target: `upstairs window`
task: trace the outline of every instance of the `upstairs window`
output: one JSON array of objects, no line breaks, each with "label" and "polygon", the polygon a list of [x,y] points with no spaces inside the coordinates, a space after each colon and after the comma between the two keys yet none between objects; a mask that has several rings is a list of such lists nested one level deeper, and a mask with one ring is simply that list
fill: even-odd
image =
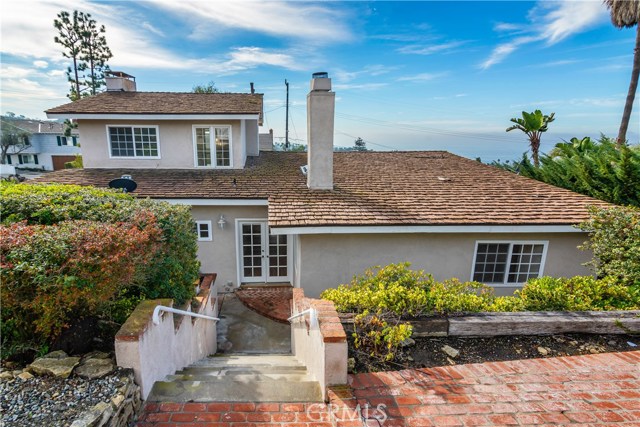
[{"label": "upstairs window", "polygon": [[194,126],[194,139],[195,161],[196,167],[216,167],[223,168],[232,166],[231,155],[231,128],[228,126]]},{"label": "upstairs window", "polygon": [[57,136],[57,145],[60,146],[77,146],[78,144],[78,140],[79,138],[75,136],[71,137],[63,136]]},{"label": "upstairs window", "polygon": [[109,140],[111,157],[138,158],[160,158],[158,138],[158,128],[155,126],[107,126]]},{"label": "upstairs window", "polygon": [[476,242],[476,252],[472,276],[472,280],[493,285],[517,285],[522,284],[532,278],[537,278],[542,274],[547,246],[547,242],[537,241],[535,242]]}]

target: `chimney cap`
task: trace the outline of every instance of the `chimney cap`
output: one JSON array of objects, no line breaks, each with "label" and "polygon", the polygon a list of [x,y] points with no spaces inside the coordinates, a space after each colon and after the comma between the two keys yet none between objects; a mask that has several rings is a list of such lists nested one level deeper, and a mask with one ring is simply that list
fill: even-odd
[{"label": "chimney cap", "polygon": [[326,72],[316,72],[312,74],[312,78],[314,79],[321,78],[328,78],[328,73]]},{"label": "chimney cap", "polygon": [[124,72],[120,71],[106,71],[105,74],[107,76],[113,77],[128,78],[135,80],[135,77]]}]

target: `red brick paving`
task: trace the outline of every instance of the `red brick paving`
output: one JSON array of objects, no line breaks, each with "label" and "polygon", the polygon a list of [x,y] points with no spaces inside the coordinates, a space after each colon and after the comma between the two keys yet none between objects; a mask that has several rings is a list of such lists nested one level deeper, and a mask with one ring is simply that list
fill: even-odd
[{"label": "red brick paving", "polygon": [[[238,427],[277,425],[283,427],[362,427],[357,415],[361,412],[369,417],[368,426],[528,426],[532,425],[611,426],[640,426],[640,352],[631,352],[474,364],[356,375],[350,376],[350,386],[332,388],[329,392],[330,404],[304,403],[184,403],[147,403],[137,427],[185,427],[189,426]],[[387,416],[380,424],[371,418]]]},{"label": "red brick paving", "polygon": [[243,288],[236,290],[235,294],[242,303],[248,308],[272,320],[283,323],[289,323],[287,319],[291,316],[292,287],[288,286],[265,286]]}]

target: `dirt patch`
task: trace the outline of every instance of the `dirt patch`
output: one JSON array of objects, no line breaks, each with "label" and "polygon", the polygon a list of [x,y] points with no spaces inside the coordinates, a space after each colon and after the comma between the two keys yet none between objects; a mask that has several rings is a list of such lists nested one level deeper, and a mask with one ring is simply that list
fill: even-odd
[{"label": "dirt patch", "polygon": [[[366,354],[354,348],[352,333],[348,331],[349,357],[355,359],[354,373],[404,369],[411,368],[424,368],[450,365],[551,357],[640,350],[640,336],[614,335],[571,334],[544,336],[453,337],[415,338],[402,348],[397,361],[391,362],[383,362],[377,357]],[[442,348],[446,346],[456,351],[445,352]]]}]

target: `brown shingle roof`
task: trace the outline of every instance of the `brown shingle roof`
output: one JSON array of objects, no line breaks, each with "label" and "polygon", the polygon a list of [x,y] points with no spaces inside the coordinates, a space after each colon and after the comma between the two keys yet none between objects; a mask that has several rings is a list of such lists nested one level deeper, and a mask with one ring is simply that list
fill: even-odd
[{"label": "brown shingle roof", "polygon": [[604,202],[520,176],[442,151],[426,152],[343,152],[334,154],[334,191],[311,191],[306,186],[306,179],[298,168],[306,163],[306,153],[263,152],[259,157],[250,158],[244,170],[117,170],[93,169],[60,171],[47,175],[38,181],[72,183],[105,187],[110,180],[130,172],[138,184],[137,195],[159,198],[262,198],[269,200],[269,225],[275,227],[334,225],[474,225],[575,224],[587,218],[587,207],[591,205],[609,205]]},{"label": "brown shingle roof", "polygon": [[109,91],[46,110],[47,114],[186,114],[262,114],[262,108],[263,94],[228,93],[215,93],[211,94],[203,93],[151,92],[125,92]]}]

